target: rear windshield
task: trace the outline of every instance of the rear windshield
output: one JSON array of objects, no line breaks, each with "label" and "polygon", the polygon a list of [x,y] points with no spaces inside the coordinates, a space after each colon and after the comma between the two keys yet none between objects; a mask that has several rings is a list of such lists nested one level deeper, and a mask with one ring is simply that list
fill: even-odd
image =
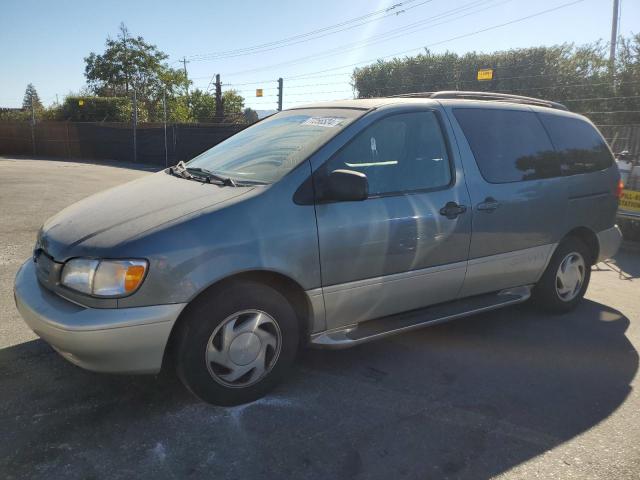
[{"label": "rear windshield", "polygon": [[317,149],[356,119],[364,114],[364,110],[344,109],[305,109],[280,112],[240,132],[201,154],[187,163],[188,167],[199,167],[234,179],[262,183],[272,183],[277,181],[290,171]]},{"label": "rear windshield", "polygon": [[547,114],[539,114],[540,118],[550,136],[558,155],[558,158],[563,175],[568,175],[593,172],[605,169],[612,165],[613,161],[612,155],[603,139],[591,124],[578,118]]}]

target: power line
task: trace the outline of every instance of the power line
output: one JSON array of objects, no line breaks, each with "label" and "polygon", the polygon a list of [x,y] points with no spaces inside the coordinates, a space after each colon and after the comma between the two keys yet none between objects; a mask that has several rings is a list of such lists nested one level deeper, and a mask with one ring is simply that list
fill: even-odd
[{"label": "power line", "polygon": [[605,101],[612,100],[629,99],[633,99],[640,98],[640,95],[636,95],[634,96],[625,96],[603,97],[596,97],[586,98],[572,99],[564,100],[564,103],[584,101]]},{"label": "power line", "polygon": [[[309,76],[318,73],[324,73],[333,71],[344,68],[348,68],[394,57],[426,48],[439,45],[460,39],[465,38],[492,30],[524,21],[583,2],[585,0],[577,0],[568,2],[552,8],[543,10],[527,16],[517,18],[513,20],[464,34],[448,38],[448,39],[433,43],[423,46],[396,52],[385,56],[367,59],[367,60],[316,71],[294,76],[284,77],[286,79],[294,79]],[[236,75],[245,72],[237,72],[228,75]]]},{"label": "power line", "polygon": [[[404,83],[402,86],[418,86],[423,85],[432,77],[445,77],[449,80],[450,72],[443,71],[439,72],[416,74],[404,74],[402,79],[411,78],[420,80],[424,80],[424,82],[409,84]],[[520,75],[507,77],[496,76],[493,82],[501,82],[511,80],[530,78],[559,78],[572,76],[571,73],[551,74]],[[488,69],[490,67],[498,71],[502,69],[510,69],[514,68],[519,69],[527,65],[535,65],[540,63],[538,62],[529,62],[527,63],[519,63],[512,65],[487,65]],[[477,84],[478,80],[474,79],[468,80],[458,80],[457,83],[463,84],[468,83]],[[335,82],[332,84],[344,84],[344,82]],[[311,86],[320,85],[318,84],[307,84]],[[547,67],[554,65],[539,65]],[[396,87],[388,87],[392,89]],[[480,68],[481,64],[477,67]],[[379,87],[382,88],[388,88],[386,87]]]},{"label": "power line", "polygon": [[[281,48],[291,42],[300,43],[300,39],[307,38],[305,41],[311,40],[363,25],[372,21],[376,21],[389,16],[395,16],[400,12],[415,8],[424,4],[429,3],[434,0],[426,0],[417,5],[406,8],[401,11],[397,9],[403,6],[413,3],[418,0],[404,0],[406,1],[394,4],[389,7],[382,9],[332,25],[301,34],[296,35],[279,40],[233,50],[221,51],[202,54],[197,54],[189,57],[195,61],[222,58],[226,56],[235,56],[261,52],[268,47],[274,47],[268,49]],[[362,23],[329,33],[325,32],[367,19],[371,19]],[[384,13],[383,17],[372,19],[370,18]],[[325,34],[309,39],[308,37],[320,34]]]},{"label": "power line", "polygon": [[[507,93],[516,93],[520,91],[528,91],[553,90],[571,88],[585,88],[609,85],[609,82],[599,82],[595,83],[562,83],[540,87],[527,87],[511,89],[496,89],[496,91]],[[347,93],[345,90],[353,88],[351,85],[344,82],[327,82],[323,83],[310,83],[288,87],[288,89],[297,89],[328,85],[345,85],[344,90],[330,90],[326,91],[312,92],[314,94],[322,94]],[[589,97],[573,99],[560,99],[565,103],[593,101],[607,101],[640,98],[640,96],[615,96],[613,97]],[[513,80],[525,78],[553,78],[565,76],[567,74],[538,74],[534,75],[525,75],[497,78],[496,81],[507,80]],[[438,89],[456,89],[458,84],[477,84],[477,80],[460,80],[455,86],[449,87],[438,87]],[[393,85],[389,85],[376,88],[375,91],[390,91],[396,93],[399,87]],[[402,84],[401,88],[414,87],[418,89],[421,87],[429,88],[424,84],[427,82],[418,82],[420,83]],[[299,93],[290,93],[286,97],[305,96],[309,95],[308,91]],[[265,94],[262,98],[277,98],[277,94]],[[423,78],[428,75],[420,74],[410,75],[410,77],[419,78]],[[239,92],[252,92],[252,90],[246,89],[233,89]],[[625,85],[639,84],[640,82],[625,82]],[[519,67],[523,65],[521,63],[516,65],[509,65],[509,67]],[[438,73],[437,76],[443,76],[447,73]],[[246,100],[255,103],[254,100],[248,99]],[[528,62],[532,65],[538,62]],[[274,101],[267,101],[266,103],[271,103]]]},{"label": "power line", "polygon": [[[356,42],[347,43],[334,48],[323,51],[313,55],[309,55],[292,60],[268,66],[255,68],[238,72],[233,72],[228,74],[229,76],[254,72],[262,70],[266,70],[282,66],[308,62],[312,58],[325,58],[333,56],[336,53],[342,53],[346,50],[356,50],[371,45],[417,32],[429,28],[442,25],[498,6],[514,0],[503,0],[496,4],[487,6],[455,17],[454,15],[458,14],[464,11],[495,1],[496,0],[475,0],[469,3],[399,28],[373,36],[368,39]],[[450,16],[454,16],[454,18],[437,23],[430,24],[433,22]],[[424,24],[428,25],[420,28],[415,28]]]},{"label": "power line", "polygon": [[[540,87],[529,87],[510,89],[496,89],[495,92],[500,93],[512,93],[520,91],[533,91],[555,89],[561,89],[569,87],[573,88],[590,87],[606,85],[610,85],[610,82],[604,82],[600,83],[591,83],[569,84],[558,84],[550,86]],[[388,86],[375,89],[378,90],[392,90],[394,93],[399,89],[395,86]],[[450,87],[442,87],[443,89],[456,90],[455,85]],[[640,84],[640,82],[630,82],[625,85]],[[423,85],[412,84],[414,85],[403,85],[408,87],[415,86],[419,87]],[[589,98],[583,98],[581,99],[572,99],[575,100],[586,100]],[[407,94],[412,92],[403,92]],[[605,97],[609,99],[614,97]]]},{"label": "power line", "polygon": [[324,75],[306,74],[294,76],[284,77],[285,80],[303,79],[312,78],[325,78],[341,76],[346,75],[351,75],[353,71],[346,71],[346,72],[327,74]]},{"label": "power line", "polygon": [[[578,88],[585,87],[590,87],[607,85],[611,86],[611,82],[600,82],[598,83],[576,84],[561,84],[543,87],[534,87],[518,88],[507,91],[509,92],[513,92],[527,90],[542,90],[553,89],[561,87],[565,88],[568,87],[574,87]],[[624,85],[631,85],[640,84],[640,82],[628,82]],[[500,92],[508,92],[505,90],[500,90]]]},{"label": "power line", "polygon": [[[569,87],[573,88],[590,87],[595,87],[609,84],[607,81],[601,83],[559,84],[542,87],[528,87],[513,89],[505,89],[495,90],[504,93],[514,93],[520,91],[542,90],[563,89]],[[593,101],[607,101],[640,98],[640,96],[615,96],[613,97],[589,97],[570,99],[560,99],[565,103]],[[302,92],[288,94],[286,98],[300,96],[307,96],[311,93],[314,95],[321,95],[343,93],[348,93],[344,90],[330,90],[326,91]],[[384,86],[376,89],[376,91],[388,91],[397,92],[397,86]],[[422,87],[424,83],[415,83],[413,84],[405,84],[401,87]],[[259,98],[277,98],[277,94],[267,94]],[[532,76],[513,76],[508,79],[527,78]],[[304,85],[300,85],[297,87],[309,87],[320,85],[318,84],[308,84]],[[468,81],[458,82],[460,83],[477,83],[476,79]],[[457,89],[453,86],[451,87],[442,87],[438,89]],[[332,84],[343,84],[340,82],[332,82]],[[245,100],[255,103],[253,100],[247,99]],[[266,101],[265,103],[273,103],[273,101]],[[554,75],[547,75],[550,77],[556,76]],[[627,86],[633,83],[626,83]]]}]

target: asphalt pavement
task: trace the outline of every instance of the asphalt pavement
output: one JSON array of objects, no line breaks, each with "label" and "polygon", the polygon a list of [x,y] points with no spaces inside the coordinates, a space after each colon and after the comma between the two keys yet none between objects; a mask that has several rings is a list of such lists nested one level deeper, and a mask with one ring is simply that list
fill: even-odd
[{"label": "asphalt pavement", "polygon": [[638,391],[638,349],[640,345],[640,249],[628,245],[613,261],[595,266],[586,300],[571,314],[556,317],[540,313],[526,304],[460,320],[341,351],[303,351],[292,377],[272,394],[252,404],[231,408],[211,407],[192,398],[172,376],[120,376],[89,373],[66,362],[26,327],[15,308],[12,295],[13,278],[20,264],[30,256],[38,226],[61,208],[95,192],[149,174],[133,165],[0,158],[0,477],[9,479],[196,478],[377,478],[640,479],[640,395]]}]

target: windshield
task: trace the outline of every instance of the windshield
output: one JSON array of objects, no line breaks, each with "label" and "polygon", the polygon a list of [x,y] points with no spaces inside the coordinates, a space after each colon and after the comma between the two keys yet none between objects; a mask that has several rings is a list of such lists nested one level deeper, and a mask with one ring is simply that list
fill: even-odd
[{"label": "windshield", "polygon": [[188,168],[200,168],[241,181],[264,183],[273,183],[281,178],[328,140],[334,136],[355,119],[364,114],[364,111],[349,109],[305,109],[280,112],[242,131],[199,155],[187,163]]}]

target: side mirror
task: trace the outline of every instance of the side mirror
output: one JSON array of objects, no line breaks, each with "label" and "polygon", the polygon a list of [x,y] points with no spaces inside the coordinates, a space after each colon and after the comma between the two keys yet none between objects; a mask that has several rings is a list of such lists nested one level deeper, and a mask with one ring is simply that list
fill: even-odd
[{"label": "side mirror", "polygon": [[368,196],[368,180],[364,173],[343,169],[340,169],[332,171],[325,182],[323,200],[328,201],[360,201],[365,200]]}]

